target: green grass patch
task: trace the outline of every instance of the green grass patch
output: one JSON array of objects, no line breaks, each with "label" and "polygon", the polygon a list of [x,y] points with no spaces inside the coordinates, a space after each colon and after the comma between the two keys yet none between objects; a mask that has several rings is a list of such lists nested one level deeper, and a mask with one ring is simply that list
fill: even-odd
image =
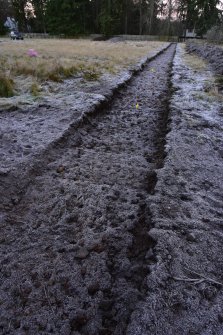
[{"label": "green grass patch", "polygon": [[8,77],[3,75],[4,74],[0,74],[0,97],[12,97],[14,94],[14,89],[13,91],[14,83],[12,79]]},{"label": "green grass patch", "polygon": [[222,86],[223,86],[223,75],[220,75],[216,76],[216,77],[215,81],[217,85]]},{"label": "green grass patch", "polygon": [[99,79],[101,75],[101,72],[93,67],[88,67],[90,68],[82,69],[83,76],[83,80],[84,79],[88,81],[95,81]]},{"label": "green grass patch", "polygon": [[30,92],[34,97],[38,97],[40,95],[41,89],[37,82],[33,82],[30,88]]}]

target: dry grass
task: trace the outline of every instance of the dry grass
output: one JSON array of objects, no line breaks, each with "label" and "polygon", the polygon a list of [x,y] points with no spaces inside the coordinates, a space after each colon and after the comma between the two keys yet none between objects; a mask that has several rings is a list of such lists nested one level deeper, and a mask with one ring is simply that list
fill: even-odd
[{"label": "dry grass", "polygon": [[[209,80],[204,81],[203,84],[204,86],[203,91],[199,92],[200,93],[195,92],[194,97],[197,97],[195,98],[201,100],[214,101],[222,101],[223,98],[221,93],[219,90],[218,85],[219,87],[222,81],[222,77],[220,76],[214,76],[210,77],[209,75]],[[204,60],[200,57],[194,54],[190,54],[186,53],[185,52],[184,57],[185,64],[189,67],[194,71],[201,73],[208,70],[208,62]],[[184,48],[185,50],[185,46],[183,46]]]},{"label": "dry grass", "polygon": [[[86,40],[64,40],[50,39],[48,40],[6,41],[1,44],[0,65],[0,72],[4,77],[9,78],[15,82],[14,89],[17,94],[24,90],[34,92],[34,95],[38,94],[39,90],[38,84],[42,84],[46,81],[53,81],[60,82],[67,78],[74,76],[80,76],[86,80],[97,80],[102,73],[108,72],[114,74],[121,70],[135,63],[145,55],[161,46],[162,42],[122,42],[118,43],[104,42],[97,42]],[[35,49],[38,53],[38,57],[32,57],[28,56],[28,49]],[[29,82],[29,89],[27,86]]]},{"label": "dry grass", "polygon": [[[192,68],[192,69],[196,71],[201,72],[207,69],[207,62],[200,57],[194,54],[191,54],[185,53],[184,59],[186,64],[187,65]],[[185,46],[184,44],[184,48],[185,50]]]},{"label": "dry grass", "polygon": [[14,92],[14,83],[12,79],[6,75],[4,74],[0,74],[0,97],[9,97],[13,96]]}]

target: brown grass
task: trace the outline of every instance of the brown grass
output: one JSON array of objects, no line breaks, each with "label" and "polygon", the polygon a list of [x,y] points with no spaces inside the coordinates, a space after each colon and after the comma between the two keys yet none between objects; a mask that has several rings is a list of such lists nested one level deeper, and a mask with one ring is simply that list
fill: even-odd
[{"label": "brown grass", "polygon": [[[194,70],[200,72],[205,71],[203,70],[207,69],[207,65],[208,65],[206,61],[200,57],[194,54],[185,53],[184,58],[186,64]],[[184,47],[183,45],[184,49],[185,49],[185,44]]]},{"label": "brown grass", "polygon": [[[222,81],[222,76],[217,76],[217,77],[213,75],[214,76],[209,76],[209,80],[204,81],[204,91],[197,93],[197,91],[194,95],[197,99],[211,101],[222,101],[223,98],[221,92],[219,92],[218,86],[220,86]],[[193,70],[199,73],[201,73],[208,70],[208,65],[207,61],[206,61],[200,57],[194,54],[191,54],[185,53],[183,59],[184,57],[185,64]],[[183,47],[185,50],[185,45]]]},{"label": "brown grass", "polygon": [[[19,94],[23,86],[24,80],[31,81],[27,78],[32,78],[33,82],[38,84],[42,84],[47,81],[53,81],[60,82],[67,78],[74,76],[80,76],[86,80],[98,80],[101,74],[106,72],[114,74],[123,69],[128,67],[150,52],[160,47],[163,43],[161,42],[122,42],[118,43],[104,42],[97,42],[86,40],[59,40],[55,39],[43,40],[35,40],[13,41],[7,40],[1,44],[0,65],[0,71],[3,77],[10,77],[15,83],[15,89]],[[38,57],[34,58],[28,56],[28,49],[35,49],[38,53]]]}]

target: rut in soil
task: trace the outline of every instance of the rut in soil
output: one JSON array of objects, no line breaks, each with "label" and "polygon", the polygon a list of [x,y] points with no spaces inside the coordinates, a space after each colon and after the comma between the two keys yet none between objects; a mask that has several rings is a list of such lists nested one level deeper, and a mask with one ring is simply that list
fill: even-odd
[{"label": "rut in soil", "polygon": [[0,329],[4,334],[26,333],[51,334],[113,334],[118,335],[125,334],[132,312],[150,291],[145,281],[156,259],[153,252],[154,242],[148,235],[151,225],[151,217],[149,207],[149,195],[153,194],[156,181],[155,169],[161,167],[164,159],[164,145],[167,126],[171,67],[176,45],[171,45],[166,51],[148,64],[142,72],[115,96],[108,109],[95,114],[80,127],[72,130],[70,136],[55,147],[45,158],[22,199],[6,217],[2,230],[2,253],[1,262],[2,266],[0,299],[5,302],[0,307],[1,320]]}]

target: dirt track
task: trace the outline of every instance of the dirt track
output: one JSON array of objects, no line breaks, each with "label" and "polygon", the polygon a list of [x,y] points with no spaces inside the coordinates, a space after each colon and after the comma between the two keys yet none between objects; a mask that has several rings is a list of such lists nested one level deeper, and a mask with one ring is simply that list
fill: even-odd
[{"label": "dirt track", "polygon": [[115,97],[109,109],[99,113],[77,129],[73,129],[69,137],[53,148],[38,166],[36,175],[20,201],[9,214],[5,215],[5,225],[2,234],[2,252],[4,256],[2,270],[3,280],[2,284],[3,316],[1,325],[3,333],[14,334],[18,331],[22,333],[43,334],[54,333],[69,334],[79,330],[81,334],[124,334],[131,314],[147,289],[145,281],[150,266],[154,261],[152,249],[154,241],[147,235],[150,228],[150,215],[147,196],[154,191],[155,181],[154,169],[162,163],[163,139],[167,114],[167,93],[169,89],[169,78],[175,46],[171,46],[169,50],[148,65],[146,69]]},{"label": "dirt track", "polygon": [[[116,95],[110,105],[87,118],[82,124],[69,130],[66,136],[52,145],[44,155],[36,158],[35,165],[30,169],[24,165],[24,172],[29,171],[27,177],[28,183],[18,180],[21,189],[6,171],[2,171],[1,179],[7,187],[3,196],[1,235],[1,253],[0,334],[10,334],[113,335],[168,335],[223,334],[222,287],[222,198],[218,178],[222,172],[221,129],[221,117],[212,119],[213,110],[206,111],[203,118],[203,109],[191,104],[191,97],[188,92],[201,89],[200,79],[180,62],[182,54],[179,48],[172,68],[172,63],[176,46],[172,45],[162,54],[147,65],[144,70]],[[197,269],[203,274],[205,269],[207,277],[211,282],[190,272]],[[204,153],[209,156],[206,160],[207,169],[200,173]],[[185,273],[184,267],[194,265]],[[187,91],[181,84],[187,81]],[[175,75],[171,81],[172,70]],[[210,158],[213,149],[215,154]],[[202,198],[204,192],[207,198]],[[217,113],[219,106],[215,106]]]},{"label": "dirt track", "polygon": [[215,79],[208,67],[199,68],[191,66],[183,47],[178,44],[173,64],[172,88],[172,95],[170,100],[168,132],[166,139],[165,151],[167,155],[162,169],[157,170],[157,182],[154,195],[150,199],[150,208],[152,216],[153,227],[148,234],[156,241],[154,248],[156,260],[151,272],[147,277],[148,293],[146,297],[132,315],[127,334],[132,335],[145,335],[149,334],[164,335],[196,335],[223,335],[223,263],[222,259],[223,247],[223,237],[222,233],[223,221],[223,160],[222,149],[223,141],[222,96],[214,90]]}]

